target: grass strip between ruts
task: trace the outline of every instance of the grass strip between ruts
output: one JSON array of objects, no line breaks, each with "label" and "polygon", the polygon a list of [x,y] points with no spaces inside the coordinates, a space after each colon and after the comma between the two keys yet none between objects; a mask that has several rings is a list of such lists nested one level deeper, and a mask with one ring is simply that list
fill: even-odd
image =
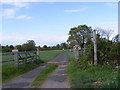
[{"label": "grass strip between ruts", "polygon": [[39,86],[43,83],[50,73],[51,73],[56,69],[58,65],[54,64],[51,64],[47,66],[40,71],[38,76],[34,79],[30,86],[31,87],[36,87],[34,88],[39,87],[41,87]]}]

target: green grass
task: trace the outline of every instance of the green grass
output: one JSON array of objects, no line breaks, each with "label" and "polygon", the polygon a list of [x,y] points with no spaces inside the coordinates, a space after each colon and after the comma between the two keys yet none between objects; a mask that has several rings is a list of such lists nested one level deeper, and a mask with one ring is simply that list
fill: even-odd
[{"label": "green grass", "polygon": [[74,88],[117,88],[118,86],[118,74],[117,69],[116,69],[109,65],[105,65],[101,66],[100,65],[96,66],[91,65],[89,66],[85,69],[81,69],[75,66],[78,66],[75,64],[77,64],[72,56],[73,56],[71,52],[67,52],[69,56],[69,63],[67,68],[69,81],[73,89]]},{"label": "green grass", "polygon": [[5,63],[3,67],[2,65],[2,79],[3,83],[4,83],[20,75],[33,69],[39,66],[38,64],[40,63],[38,63],[36,64],[35,62],[30,64],[25,64],[18,66],[17,66],[12,63]]},{"label": "green grass", "polygon": [[45,62],[47,62],[51,60],[59,54],[65,51],[61,50],[47,50],[45,51],[41,51],[40,54],[40,59]]},{"label": "green grass", "polygon": [[57,65],[56,64],[53,64],[49,65],[44,68],[40,71],[38,76],[34,79],[31,85],[31,87],[35,87],[36,88],[41,87],[39,86],[43,83],[50,73],[54,71],[57,67]]},{"label": "green grass", "polygon": [[[62,52],[64,51],[60,50],[51,50],[49,51],[41,51],[40,54],[40,59],[39,59],[33,63],[29,64],[25,64],[18,66],[16,66],[14,62],[3,63],[2,66],[2,79],[3,83],[7,82],[12,79],[20,75],[33,69],[39,66],[41,63],[46,62],[54,58],[56,57],[54,56],[56,56]],[[9,58],[8,56],[7,58]]]},{"label": "green grass", "polygon": [[[45,62],[46,62],[52,59],[56,56],[62,52],[64,51],[62,50],[47,50],[45,51],[40,51],[40,59],[44,61]],[[0,61],[5,61],[14,60],[14,55],[3,55],[2,57],[0,56],[2,59],[0,59]],[[27,56],[25,54],[21,54],[22,58],[23,57]],[[10,52],[8,53],[8,51],[6,54],[12,54]],[[31,53],[30,53],[31,55],[33,54]]]},{"label": "green grass", "polygon": [[[2,55],[2,59],[0,61],[5,61],[14,60],[14,55]],[[5,52],[7,53],[2,53],[5,54],[12,54],[12,52]],[[22,57],[26,57],[26,54],[21,54]],[[34,54],[32,53],[28,53],[32,56]]]},{"label": "green grass", "polygon": [[[44,62],[46,62],[52,60],[54,57],[63,52],[63,50],[48,50],[44,51],[40,51],[40,58],[38,58]],[[3,59],[0,59],[2,61],[8,61],[14,59],[13,55],[7,55],[5,56],[1,56],[3,57],[0,56],[1,58]],[[22,54],[23,58],[25,55],[26,54]],[[14,64],[14,63],[13,62],[13,64]],[[3,63],[3,65],[4,65],[4,64]]]},{"label": "green grass", "polygon": [[2,60],[0,60],[1,61],[5,61],[14,60],[14,55],[3,55],[2,58]]}]

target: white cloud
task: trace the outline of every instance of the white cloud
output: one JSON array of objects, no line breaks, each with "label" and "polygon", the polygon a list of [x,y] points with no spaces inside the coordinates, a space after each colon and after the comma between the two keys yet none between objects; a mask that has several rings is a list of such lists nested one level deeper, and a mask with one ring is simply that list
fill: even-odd
[{"label": "white cloud", "polygon": [[66,41],[68,37],[68,35],[55,35],[41,34],[37,34],[25,33],[27,34],[20,33],[22,34],[18,33],[2,33],[2,36],[0,38],[2,38],[2,45],[12,45],[10,44],[15,45],[22,44],[26,42],[28,40],[33,40],[37,43],[36,44],[41,46],[47,44],[45,45],[50,45],[54,43],[57,43],[66,42]]},{"label": "white cloud", "polygon": [[2,9],[2,14],[1,12],[0,16],[7,18],[14,18],[15,17],[16,9],[10,8],[6,8],[8,9]]},{"label": "white cloud", "polygon": [[6,8],[8,9],[2,9],[2,13],[0,15],[1,16],[7,19],[14,19],[12,18],[17,19],[32,19],[32,17],[27,15],[22,15],[16,16],[16,13],[18,9],[10,8]]},{"label": "white cloud", "polygon": [[106,6],[113,8],[117,8],[118,7],[118,3],[112,2],[110,3],[106,3]]},{"label": "white cloud", "polygon": [[10,4],[14,5],[15,7],[24,8],[29,8],[30,7],[29,3],[23,2],[14,2]]},{"label": "white cloud", "polygon": [[16,8],[29,8],[30,7],[28,2],[2,2],[3,6],[4,4],[14,6]]},{"label": "white cloud", "polygon": [[11,19],[32,19],[32,17],[28,15],[20,15],[16,16],[16,14],[20,9],[25,8],[30,8],[30,4],[27,2],[2,2],[3,5],[7,5],[6,4],[14,7],[10,8],[2,8],[1,11],[3,13],[0,13],[0,16],[4,17],[2,18]]},{"label": "white cloud", "polygon": [[16,19],[31,19],[33,17],[25,15],[19,15],[21,16],[17,16]]},{"label": "white cloud", "polygon": [[88,8],[86,6],[82,6],[78,9],[74,9],[64,10],[64,12],[81,12],[86,10]]}]

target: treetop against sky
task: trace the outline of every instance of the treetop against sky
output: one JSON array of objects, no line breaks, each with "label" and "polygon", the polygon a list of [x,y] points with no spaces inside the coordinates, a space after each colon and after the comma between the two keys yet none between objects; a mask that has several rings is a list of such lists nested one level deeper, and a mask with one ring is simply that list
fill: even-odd
[{"label": "treetop against sky", "polygon": [[25,42],[28,40],[33,40],[35,41],[37,45],[41,45],[41,46],[46,44],[49,45],[56,45],[57,43],[61,43],[66,41],[68,38],[68,33],[70,29],[71,28],[76,27],[76,26],[85,24],[89,26],[92,26],[93,29],[100,27],[104,29],[110,29],[114,31],[112,35],[111,34],[111,38],[115,36],[118,32],[118,2],[29,2],[30,0],[27,2],[3,2],[0,4],[1,10],[2,22],[0,22],[0,24],[2,28],[2,45],[17,45]]}]

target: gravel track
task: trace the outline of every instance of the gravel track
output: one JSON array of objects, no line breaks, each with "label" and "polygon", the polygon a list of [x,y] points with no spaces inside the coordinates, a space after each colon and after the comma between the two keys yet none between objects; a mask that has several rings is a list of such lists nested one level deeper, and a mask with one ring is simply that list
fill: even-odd
[{"label": "gravel track", "polygon": [[[59,65],[59,66],[51,75],[50,74],[44,83],[39,87],[41,88],[70,88],[70,84],[68,82],[66,69],[67,65],[68,64],[64,65],[66,64],[63,64]],[[54,61],[57,61],[62,63],[63,62],[67,62],[67,55],[68,54],[64,53],[60,55],[62,56],[57,60]]]},{"label": "gravel track", "polygon": [[[24,74],[19,76],[13,80],[12,80],[7,83],[3,85],[2,84],[2,88],[28,88],[29,87],[31,83],[35,78],[38,74],[40,70],[43,70],[41,69],[48,65],[46,62],[46,64],[40,66]],[[65,61],[67,61],[67,55],[64,51],[64,53],[59,54],[57,57],[47,63],[51,62],[61,62],[61,63]],[[65,79],[68,77],[64,76]],[[60,67],[63,68],[65,67]],[[63,72],[62,70],[61,72]]]}]

